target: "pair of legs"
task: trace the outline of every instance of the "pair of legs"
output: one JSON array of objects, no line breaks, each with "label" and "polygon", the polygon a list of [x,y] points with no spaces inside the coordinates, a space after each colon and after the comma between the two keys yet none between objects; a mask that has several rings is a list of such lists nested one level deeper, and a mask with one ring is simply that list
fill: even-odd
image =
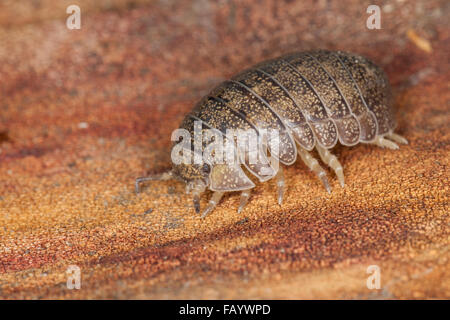
[{"label": "pair of legs", "polygon": [[[309,169],[315,173],[322,182],[329,193],[331,193],[331,188],[328,181],[325,170],[321,167],[317,159],[316,159],[307,151],[299,146],[298,147],[298,154]],[[316,144],[316,148],[322,161],[332,169],[335,173],[341,186],[344,187],[345,181],[342,166],[338,160],[329,150]],[[399,135],[394,133],[390,133],[385,136],[378,136],[371,144],[395,150],[400,148],[395,142],[402,144],[406,144],[408,143],[406,139]],[[278,203],[282,205],[283,196],[286,188],[283,170],[280,165],[276,178],[278,198]],[[204,217],[213,210],[224,194],[224,192],[215,192],[211,198],[207,207],[201,216]],[[242,190],[238,212],[239,214],[247,203],[252,189]]]}]

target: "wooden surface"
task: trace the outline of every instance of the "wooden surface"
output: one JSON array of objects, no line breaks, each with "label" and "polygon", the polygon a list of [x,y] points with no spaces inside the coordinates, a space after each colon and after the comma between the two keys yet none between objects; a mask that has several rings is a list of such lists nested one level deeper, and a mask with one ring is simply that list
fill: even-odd
[{"label": "wooden surface", "polygon": [[[450,108],[449,101],[449,7],[447,1],[386,1],[382,7],[382,30],[367,30],[367,1],[260,1],[155,1],[78,1],[82,14],[81,30],[68,30],[65,25],[67,1],[3,1],[0,5],[0,298],[148,298],[152,299],[171,298],[363,298],[450,298],[449,209]],[[333,192],[329,196],[314,175],[300,162],[285,169],[288,188],[283,205],[278,207],[274,182],[258,184],[244,212],[237,214],[238,194],[227,195],[214,212],[202,221],[194,212],[190,197],[184,194],[184,185],[174,181],[148,184],[138,197],[133,192],[134,178],[145,174],[160,172],[170,167],[170,135],[195,102],[216,84],[251,64],[289,52],[318,48],[337,49],[356,52],[372,59],[385,69],[395,90],[398,130],[411,143],[397,151],[364,145],[349,148],[339,147],[334,150],[344,167],[346,187],[341,189],[335,176],[328,170]],[[81,290],[68,290],[66,270],[70,264],[81,267]],[[366,284],[370,264],[381,267],[381,289],[369,290]]]}]

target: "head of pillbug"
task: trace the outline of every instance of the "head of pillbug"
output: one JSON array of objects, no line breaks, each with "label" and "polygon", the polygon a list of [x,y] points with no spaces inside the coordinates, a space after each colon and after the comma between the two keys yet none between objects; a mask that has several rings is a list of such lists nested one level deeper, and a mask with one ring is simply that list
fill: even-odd
[{"label": "head of pillbug", "polygon": [[192,193],[195,212],[200,213],[200,196],[207,188],[212,191],[216,191],[221,193],[245,190],[255,187],[255,185],[247,176],[238,164],[216,164],[212,166],[206,163],[201,164],[174,164],[171,170],[155,175],[136,179],[136,193],[139,193],[139,183],[146,181],[162,181],[175,179],[186,183],[186,193]]},{"label": "head of pillbug", "polygon": [[173,164],[172,175],[175,179],[183,181],[186,185],[186,193],[191,193],[192,191],[193,197],[194,207],[197,213],[200,211],[200,196],[205,190],[209,184],[209,179],[210,167],[207,163],[199,164],[186,164],[182,163],[180,164]]}]

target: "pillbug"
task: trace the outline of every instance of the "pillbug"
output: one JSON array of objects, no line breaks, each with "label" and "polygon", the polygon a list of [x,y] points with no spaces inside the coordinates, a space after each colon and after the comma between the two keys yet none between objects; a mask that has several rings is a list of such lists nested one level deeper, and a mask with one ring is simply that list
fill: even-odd
[{"label": "pillbug", "polygon": [[[212,161],[200,163],[174,163],[170,171],[157,175],[136,179],[136,193],[142,181],[178,179],[185,182],[187,193],[192,192],[195,211],[200,213],[199,196],[208,188],[214,192],[207,207],[202,214],[202,218],[213,210],[225,192],[242,191],[238,213],[242,210],[249,198],[251,189],[256,185],[248,176],[255,176],[261,183],[275,177],[277,184],[278,202],[281,206],[285,187],[283,171],[281,166],[276,167],[266,161],[248,161],[250,150],[241,148],[235,138],[228,135],[228,129],[253,129],[258,136],[253,151],[266,160],[268,152],[283,165],[292,165],[298,156],[321,180],[327,191],[331,191],[325,171],[310,152],[315,148],[321,160],[334,171],[340,184],[344,187],[343,167],[330,151],[338,142],[345,146],[353,146],[359,143],[367,143],[398,150],[398,143],[407,144],[407,140],[394,132],[396,125],[392,108],[392,97],[390,85],[384,72],[370,60],[355,54],[338,51],[317,50],[306,52],[294,53],[260,63],[221,83],[202,99],[185,118],[180,127],[190,134],[194,133],[195,126],[200,125],[199,130],[213,130],[229,143],[243,163],[219,163]],[[266,129],[278,130],[277,153],[271,150],[265,133]],[[196,152],[189,143],[186,148],[194,156]],[[207,146],[203,142],[200,146],[200,151],[204,151]]]}]

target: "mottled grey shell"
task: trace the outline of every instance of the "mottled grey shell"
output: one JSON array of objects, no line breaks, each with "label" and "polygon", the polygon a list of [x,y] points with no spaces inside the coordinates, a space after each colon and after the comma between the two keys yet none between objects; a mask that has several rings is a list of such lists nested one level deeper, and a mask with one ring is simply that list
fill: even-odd
[{"label": "mottled grey shell", "polygon": [[[329,149],[334,147],[338,141],[344,146],[352,146],[362,142],[371,143],[379,136],[393,131],[395,124],[391,104],[391,90],[384,72],[372,62],[365,58],[354,54],[338,51],[334,52],[322,50],[290,54],[276,59],[263,62],[248,69],[219,85],[200,101],[180,126],[192,133],[195,120],[202,120],[204,129],[215,128],[225,136],[226,129],[278,129],[280,136],[279,162],[289,165],[295,162],[298,146],[310,151],[317,145]],[[247,169],[262,181],[269,179],[274,175],[261,176],[259,164],[247,164]],[[222,190],[242,190],[250,186],[232,186],[222,183]],[[241,168],[234,168],[236,175],[242,175]]]}]

